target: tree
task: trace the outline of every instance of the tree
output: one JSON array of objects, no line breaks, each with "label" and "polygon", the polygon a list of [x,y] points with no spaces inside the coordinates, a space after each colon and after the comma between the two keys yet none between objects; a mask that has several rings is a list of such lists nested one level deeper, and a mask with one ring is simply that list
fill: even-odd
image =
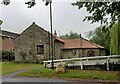
[{"label": "tree", "polygon": [[104,30],[101,26],[92,31],[90,31],[86,34],[89,34],[87,36],[90,40],[91,41],[95,43],[105,47],[106,49],[106,54],[109,55],[110,53],[110,42],[111,38],[110,33],[110,28],[104,28]]},{"label": "tree", "polygon": [[76,38],[80,38],[80,35],[71,31],[71,32],[68,33],[70,34],[61,35],[60,38],[65,39],[71,39]]},{"label": "tree", "polygon": [[[80,9],[84,7],[85,7],[88,12],[92,14],[90,16],[86,16],[84,20],[83,21],[87,20],[90,21],[92,22],[90,23],[100,22],[101,22],[101,23],[103,26],[104,27],[107,25],[111,26],[109,27],[111,28],[113,24],[116,24],[114,23],[118,22],[117,31],[119,32],[115,33],[111,38],[111,42],[114,38],[114,35],[115,35],[119,38],[115,41],[117,42],[116,46],[118,46],[117,50],[119,55],[120,53],[120,28],[119,30],[120,26],[119,23],[120,25],[120,1],[116,2],[81,2],[81,0],[80,0],[75,3],[71,3],[73,4],[71,5],[78,6],[78,9]],[[113,29],[112,33],[114,31]]]},{"label": "tree", "polygon": [[[35,0],[31,0],[27,2],[24,3],[27,4],[28,4],[28,8],[29,8],[33,7],[36,3],[35,4]],[[7,5],[11,4],[10,3],[10,0],[3,0],[2,3],[2,4]]]},{"label": "tree", "polygon": [[[80,2],[80,0],[75,3],[72,3],[72,5],[76,6],[74,5],[78,6],[79,9],[83,8],[84,6],[88,12],[92,14],[90,16],[86,16],[84,20],[85,21],[86,20],[91,21],[91,23],[97,22],[101,22],[101,24],[108,24],[109,21],[112,26],[119,18],[120,20],[120,1],[118,2]],[[108,17],[109,14],[110,17]]]},{"label": "tree", "polygon": [[[112,28],[111,29],[111,37],[112,37],[110,45],[110,50],[112,55],[116,55],[120,52],[118,50],[120,46],[118,42],[117,42],[120,37],[117,36],[119,35],[115,34],[119,32],[117,31],[120,30],[120,26],[119,29],[117,28],[119,24],[114,24]],[[119,33],[120,35],[120,32]]]}]

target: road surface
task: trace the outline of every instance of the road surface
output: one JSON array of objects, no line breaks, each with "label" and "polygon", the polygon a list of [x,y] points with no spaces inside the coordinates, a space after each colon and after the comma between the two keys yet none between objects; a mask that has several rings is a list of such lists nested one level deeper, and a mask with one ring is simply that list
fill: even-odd
[{"label": "road surface", "polygon": [[120,84],[120,83],[114,82],[108,82],[94,81],[90,81],[86,80],[88,81],[83,80],[85,81],[81,80],[77,81],[71,80],[66,80],[55,78],[41,78],[27,77],[15,77],[16,75],[21,73],[24,72],[29,71],[27,70],[20,70],[22,71],[18,71],[10,74],[5,75],[1,77],[2,79],[2,84],[48,84],[46,83],[51,84],[58,84],[56,83],[61,84]]}]

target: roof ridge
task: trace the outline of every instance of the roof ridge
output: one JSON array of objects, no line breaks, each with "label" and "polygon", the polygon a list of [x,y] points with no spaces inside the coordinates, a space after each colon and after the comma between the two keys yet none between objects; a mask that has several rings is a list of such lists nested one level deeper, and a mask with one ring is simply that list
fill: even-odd
[{"label": "roof ridge", "polygon": [[17,33],[16,33],[9,31],[4,30],[0,30],[0,34],[2,34],[0,36],[3,36],[13,38],[15,38],[20,35]]}]

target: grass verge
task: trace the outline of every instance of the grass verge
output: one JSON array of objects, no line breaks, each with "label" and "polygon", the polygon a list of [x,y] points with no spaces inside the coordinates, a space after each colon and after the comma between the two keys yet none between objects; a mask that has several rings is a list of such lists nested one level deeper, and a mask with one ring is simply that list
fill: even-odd
[{"label": "grass verge", "polygon": [[[2,75],[8,74],[14,72],[21,70],[29,69],[34,68],[39,68],[43,66],[39,64],[35,64],[25,63],[14,63],[10,62],[12,63],[6,62],[1,62],[0,68],[2,68]],[[1,74],[0,73],[0,75],[1,75]]]},{"label": "grass verge", "polygon": [[55,71],[50,69],[44,68],[40,69],[30,70],[30,71],[19,74],[16,76],[20,76],[33,77],[39,77],[37,78],[42,77],[46,77],[50,78],[54,77],[61,78],[70,78],[85,79],[96,79],[105,80],[109,80],[120,81],[120,77],[119,79],[120,76],[118,75],[120,72],[116,71],[102,71],[88,70],[69,70],[65,73],[63,74],[59,74],[55,73]]}]

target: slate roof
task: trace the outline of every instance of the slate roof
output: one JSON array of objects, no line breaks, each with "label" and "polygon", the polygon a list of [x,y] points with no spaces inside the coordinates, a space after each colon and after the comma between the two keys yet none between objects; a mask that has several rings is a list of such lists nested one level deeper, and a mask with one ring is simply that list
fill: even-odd
[{"label": "slate roof", "polygon": [[82,48],[104,48],[104,47],[97,44],[91,42],[83,38],[79,38],[75,39],[70,39],[64,40],[65,44],[64,43],[64,48],[62,49],[69,49]]},{"label": "slate roof", "polygon": [[15,37],[19,36],[19,34],[7,31],[3,30],[1,30],[0,33],[1,36],[9,37],[13,38],[17,38]]}]

